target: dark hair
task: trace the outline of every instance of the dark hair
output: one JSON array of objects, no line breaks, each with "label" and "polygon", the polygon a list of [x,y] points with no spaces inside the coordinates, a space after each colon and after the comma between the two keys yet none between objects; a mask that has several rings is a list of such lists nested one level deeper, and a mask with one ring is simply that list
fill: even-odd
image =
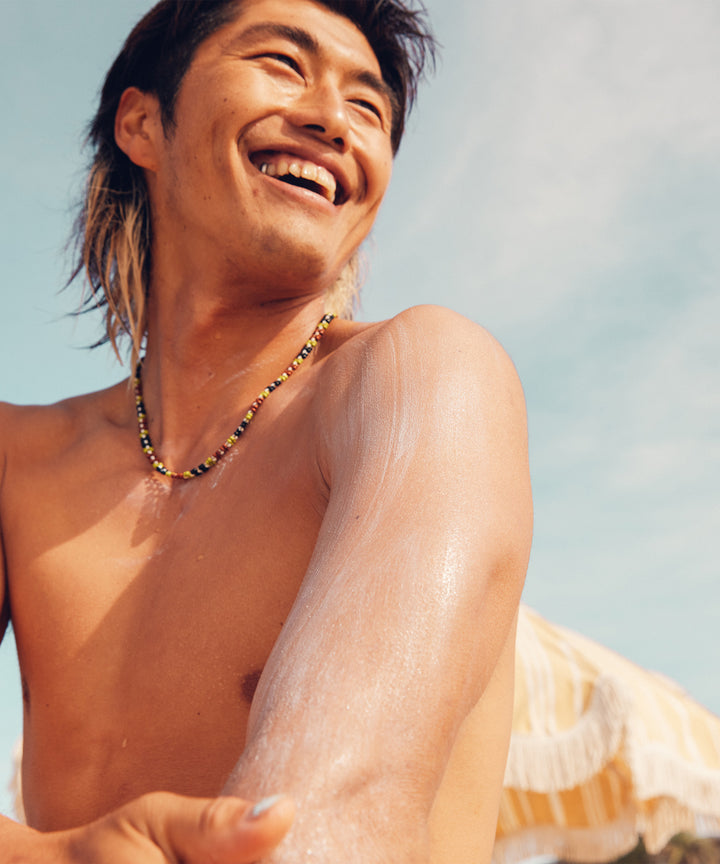
[{"label": "dark hair", "polygon": [[[71,282],[84,268],[93,294],[85,300],[85,308],[105,307],[105,335],[98,344],[109,341],[118,352],[117,337],[128,334],[133,345],[133,356],[137,356],[145,331],[145,305],[149,276],[151,227],[149,202],[143,173],[116,145],[114,133],[115,118],[122,93],[130,86],[157,96],[165,131],[172,131],[177,97],[185,75],[201,42],[239,15],[243,0],[162,0],[144,16],[131,33],[105,79],[98,110],[90,125],[88,138],[93,154],[84,204],[74,231],[79,254]],[[317,0],[325,6],[353,22],[366,37],[377,58],[383,78],[393,94],[394,107],[391,137],[393,152],[397,152],[404,130],[407,116],[426,68],[434,63],[435,42],[426,22],[426,12],[420,1],[414,9],[407,0]],[[351,311],[352,297],[344,303]],[[351,269],[355,275],[358,268],[355,260]]]}]

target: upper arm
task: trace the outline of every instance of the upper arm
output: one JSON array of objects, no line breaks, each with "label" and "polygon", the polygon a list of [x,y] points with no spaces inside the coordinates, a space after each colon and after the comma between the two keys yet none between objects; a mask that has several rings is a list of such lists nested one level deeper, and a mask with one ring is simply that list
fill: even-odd
[{"label": "upper arm", "polygon": [[324,467],[332,491],[312,561],[292,612],[269,661],[254,702],[246,751],[238,772],[239,789],[255,793],[254,782],[292,792],[299,787],[309,807],[333,800],[350,822],[373,803],[393,799],[403,832],[429,811],[458,728],[488,682],[514,619],[527,563],[531,525],[524,404],[517,377],[504,352],[484,331],[446,310],[414,309],[380,329],[358,351],[325,417]]},{"label": "upper arm", "polygon": [[0,644],[2,641],[9,622],[10,616],[9,598],[7,588],[7,578],[4,549],[2,516],[2,501],[5,479],[7,456],[7,443],[4,439],[5,432],[10,426],[5,416],[10,407],[0,403],[0,430],[3,430],[3,434],[0,438]]},{"label": "upper arm", "polygon": [[2,643],[10,618],[9,601],[6,588],[6,579],[1,534],[0,536],[0,643]]}]

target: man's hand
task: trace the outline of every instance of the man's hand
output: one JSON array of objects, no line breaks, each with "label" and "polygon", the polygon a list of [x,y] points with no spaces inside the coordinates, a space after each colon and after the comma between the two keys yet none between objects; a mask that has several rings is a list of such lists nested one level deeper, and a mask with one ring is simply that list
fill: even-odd
[{"label": "man's hand", "polygon": [[[0,854],[0,864],[7,862],[70,864],[203,864],[252,864],[269,853],[284,837],[294,818],[294,805],[290,799],[283,797],[267,799],[254,806],[248,801],[232,797],[209,799],[189,798],[167,793],[153,793],[144,796],[88,825],[75,829],[45,834],[28,831],[19,847],[8,837],[9,845]],[[9,858],[4,857],[5,850],[10,853]]]}]

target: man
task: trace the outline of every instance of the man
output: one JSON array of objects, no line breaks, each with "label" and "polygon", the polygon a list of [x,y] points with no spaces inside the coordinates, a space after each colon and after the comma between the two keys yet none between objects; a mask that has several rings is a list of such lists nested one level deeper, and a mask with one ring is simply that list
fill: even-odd
[{"label": "man", "polygon": [[510,726],[515,617],[529,550],[531,514],[523,398],[512,364],[483,330],[447,310],[419,307],[381,324],[361,324],[325,314],[343,300],[339,290],[382,201],[428,38],[419,15],[396,0],[341,2],[306,0],[164,0],[138,25],[109,74],[91,134],[96,151],[83,218],[82,261],[105,305],[108,339],[131,336],[133,358],[146,354],[129,383],[43,408],[2,406],[3,627],[12,618],[21,665],[25,706],[24,799],[29,827],[0,821],[0,862],[208,862],[480,862],[490,855]]}]

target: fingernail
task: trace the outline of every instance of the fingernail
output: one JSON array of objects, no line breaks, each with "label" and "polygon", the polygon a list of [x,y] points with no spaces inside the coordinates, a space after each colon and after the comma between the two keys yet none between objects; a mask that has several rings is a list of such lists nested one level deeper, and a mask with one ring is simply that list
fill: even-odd
[{"label": "fingernail", "polygon": [[251,810],[247,814],[246,819],[253,820],[258,818],[261,816],[274,806],[274,805],[285,796],[279,795],[274,795],[265,798],[255,804]]}]

